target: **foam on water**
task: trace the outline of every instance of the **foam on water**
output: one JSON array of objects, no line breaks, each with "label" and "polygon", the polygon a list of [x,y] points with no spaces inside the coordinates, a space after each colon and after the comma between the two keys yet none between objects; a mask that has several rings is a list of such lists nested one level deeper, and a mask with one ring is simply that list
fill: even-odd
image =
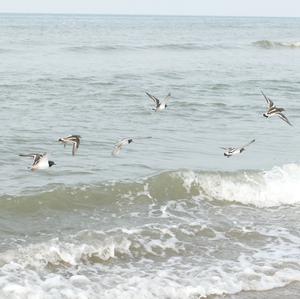
[{"label": "foam on water", "polygon": [[253,43],[254,45],[259,47],[262,48],[266,49],[279,48],[286,48],[295,49],[300,48],[300,43],[299,41],[295,42],[281,42],[266,40],[261,40]]},{"label": "foam on water", "polygon": [[213,199],[238,202],[244,204],[250,204],[259,207],[268,207],[293,204],[298,204],[300,201],[300,166],[297,164],[288,164],[281,167],[275,167],[268,171],[252,171],[224,172],[201,173],[187,172],[183,172],[179,174],[183,179],[185,187],[189,193],[192,187],[198,188],[199,194],[209,199]]},{"label": "foam on water", "polygon": [[24,196],[2,196],[0,199],[0,206],[4,209],[11,209],[21,212],[28,209],[30,206],[32,210],[40,209],[42,205],[64,210],[81,203],[92,208],[99,204],[107,206],[114,204],[122,205],[129,204],[138,204],[141,200],[153,203],[158,200],[162,202],[181,198],[190,199],[197,197],[203,200],[215,200],[229,202],[235,202],[247,205],[253,205],[257,207],[271,207],[285,205],[292,205],[300,203],[300,164],[287,164],[282,166],[275,166],[271,170],[263,171],[257,171],[251,170],[227,172],[217,171],[202,171],[198,172],[186,170],[163,172],[159,174],[132,182],[115,182],[89,186],[73,187],[51,186],[50,190],[42,191]]},{"label": "foam on water", "polygon": [[[234,294],[243,291],[258,291],[271,289],[284,286],[295,281],[300,281],[299,245],[299,238],[291,237],[290,233],[279,231],[267,232],[286,237],[278,244],[268,244],[261,248],[238,254],[235,260],[229,256],[225,259],[221,259],[208,255],[204,257],[194,255],[193,251],[185,250],[185,254],[169,255],[167,259],[151,259],[152,251],[144,246],[141,250],[151,254],[150,256],[141,254],[139,259],[133,259],[133,251],[138,249],[127,238],[138,238],[141,242],[148,242],[146,238],[141,237],[147,228],[141,228],[132,230],[116,230],[107,232],[83,231],[69,238],[68,242],[56,238],[46,242],[10,250],[1,255],[0,277],[0,292],[1,298],[116,298],[169,298],[184,299],[205,297],[211,295]],[[123,237],[123,242],[113,237],[116,232]],[[157,242],[163,244],[163,236]]]}]

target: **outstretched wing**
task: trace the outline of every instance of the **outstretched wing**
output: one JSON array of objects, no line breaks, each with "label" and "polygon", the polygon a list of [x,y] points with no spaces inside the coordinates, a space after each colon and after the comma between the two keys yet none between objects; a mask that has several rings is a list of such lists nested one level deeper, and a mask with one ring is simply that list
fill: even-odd
[{"label": "outstretched wing", "polygon": [[72,136],[73,138],[72,137],[73,144],[72,151],[72,155],[76,155],[75,154],[77,151],[79,147],[80,143],[80,138],[82,138],[78,135],[74,135]]},{"label": "outstretched wing", "polygon": [[153,100],[157,107],[158,105],[159,107],[160,101],[160,100],[154,96],[150,94],[147,92],[145,93]]},{"label": "outstretched wing", "polygon": [[248,143],[242,146],[241,148],[244,148],[255,142],[255,139],[252,140]]},{"label": "outstretched wing", "polygon": [[122,148],[122,146],[115,146],[115,147],[112,152],[113,157],[114,156],[117,156],[120,152]]},{"label": "outstretched wing", "polygon": [[19,154],[19,156],[24,157],[29,157],[33,158],[37,155],[39,154]]},{"label": "outstretched wing", "polygon": [[72,149],[72,155],[74,156],[78,148],[77,144],[78,146],[77,142],[73,142]]},{"label": "outstretched wing", "polygon": [[76,136],[76,147],[78,150],[80,143],[80,139],[81,137],[80,136]]},{"label": "outstretched wing", "polygon": [[280,118],[291,126],[293,125],[289,122],[289,121],[287,117],[283,114],[281,113],[277,113],[276,116],[277,114]]},{"label": "outstretched wing", "polygon": [[222,149],[226,151],[226,152],[230,152],[229,153],[234,151],[235,150],[237,149],[233,147],[219,147]]},{"label": "outstretched wing", "polygon": [[171,97],[171,93],[167,93],[169,94],[164,98],[163,102],[166,103],[168,102]]},{"label": "outstretched wing", "polygon": [[274,105],[273,101],[264,94],[262,90],[261,92],[264,97],[266,101],[269,106],[269,109],[273,107]]},{"label": "outstretched wing", "polygon": [[34,166],[38,164],[42,160],[48,160],[47,155],[47,153],[43,153],[45,154],[19,154],[19,156],[25,157],[29,157],[33,158],[33,161],[32,166]]},{"label": "outstretched wing", "polygon": [[119,142],[120,143],[116,144],[112,152],[113,157],[114,156],[117,156],[120,152],[122,149],[124,145],[123,143]]},{"label": "outstretched wing", "polygon": [[120,140],[115,146],[112,152],[112,156],[113,155],[115,156],[119,154],[122,149],[124,145],[128,144],[128,138],[123,138],[125,139]]}]

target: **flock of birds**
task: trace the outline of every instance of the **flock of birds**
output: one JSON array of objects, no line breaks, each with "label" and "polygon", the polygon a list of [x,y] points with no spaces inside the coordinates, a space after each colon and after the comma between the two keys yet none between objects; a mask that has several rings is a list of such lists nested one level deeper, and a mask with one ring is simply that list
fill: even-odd
[{"label": "flock of birds", "polygon": [[[33,162],[30,170],[45,169],[57,164],[53,161],[48,160],[47,153],[40,154],[36,153],[34,154],[20,154],[19,156],[25,157],[29,157],[33,158]],[[284,108],[279,108],[274,105],[273,101],[262,92],[261,92],[266,101],[268,105],[268,109],[263,115],[264,117],[269,118],[273,116],[277,116],[291,126],[292,126],[288,119],[282,112],[285,111]],[[59,138],[58,141],[64,144],[64,148],[68,144],[72,145],[72,155],[75,155],[79,147],[80,143],[81,135],[70,135],[70,136]],[[151,109],[157,112],[162,111],[166,109],[168,105],[167,104],[171,96],[170,92],[162,101],[156,97],[146,92],[146,94],[149,98],[153,100],[155,108]],[[220,147],[225,151],[223,155],[229,158],[234,155],[242,153],[248,146],[255,142],[255,139],[240,147]],[[134,139],[147,139],[152,137],[138,137],[136,138],[125,138],[117,142],[112,152],[112,155],[115,156],[119,155],[123,147],[127,145],[132,143]]]}]

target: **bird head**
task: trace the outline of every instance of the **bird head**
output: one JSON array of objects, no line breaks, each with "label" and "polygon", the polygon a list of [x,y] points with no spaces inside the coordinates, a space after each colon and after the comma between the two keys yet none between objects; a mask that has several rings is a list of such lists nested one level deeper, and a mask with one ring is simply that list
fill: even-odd
[{"label": "bird head", "polygon": [[57,164],[53,161],[48,161],[49,167],[50,167],[54,165],[55,165]]}]

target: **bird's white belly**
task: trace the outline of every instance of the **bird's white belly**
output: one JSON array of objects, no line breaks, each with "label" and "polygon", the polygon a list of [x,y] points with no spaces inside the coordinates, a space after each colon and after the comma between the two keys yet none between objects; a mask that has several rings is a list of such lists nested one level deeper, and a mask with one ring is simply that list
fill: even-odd
[{"label": "bird's white belly", "polygon": [[165,104],[161,104],[156,110],[157,111],[161,111],[165,109]]},{"label": "bird's white belly", "polygon": [[48,160],[43,160],[41,161],[36,165],[33,166],[32,169],[47,169],[49,166]]},{"label": "bird's white belly", "polygon": [[235,151],[231,152],[231,155],[235,155],[240,154],[240,149],[236,149]]}]

